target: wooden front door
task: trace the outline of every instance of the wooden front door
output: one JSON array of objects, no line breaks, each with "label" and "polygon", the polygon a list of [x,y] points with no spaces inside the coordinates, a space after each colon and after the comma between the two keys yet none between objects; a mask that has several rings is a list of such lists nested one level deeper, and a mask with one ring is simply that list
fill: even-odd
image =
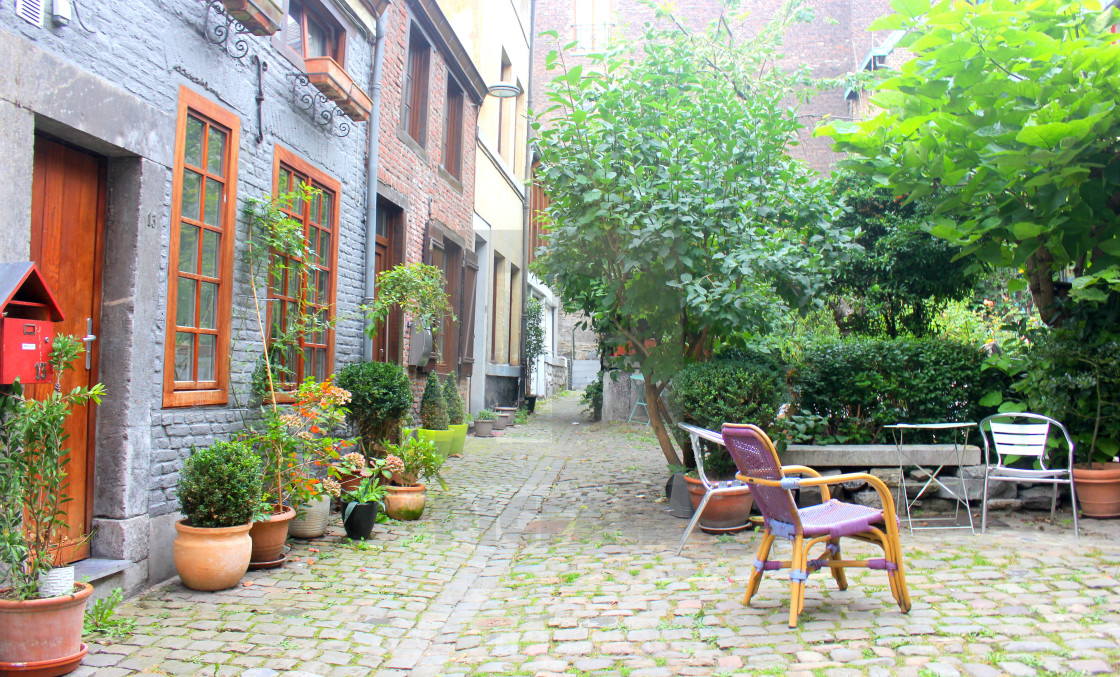
[{"label": "wooden front door", "polygon": [[[62,308],[65,320],[55,325],[56,333],[84,337],[91,335],[100,337],[101,269],[106,198],[106,175],[104,159],[43,137],[35,139],[31,228],[31,255]],[[66,563],[89,557],[88,540],[80,540],[89,533],[93,512],[93,481],[96,411],[93,405],[75,408],[67,422],[69,456],[66,495],[70,500],[64,504],[69,530],[63,540],[61,558]],[[86,342],[90,358],[77,360],[72,371],[66,371],[60,385],[64,393],[79,385],[93,385],[97,380],[98,340]],[[31,396],[42,397],[50,386],[41,385],[27,388]]]},{"label": "wooden front door", "polygon": [[[375,277],[398,264],[395,248],[394,234],[399,227],[400,211],[387,208],[384,204],[379,204],[376,213],[376,222]],[[378,324],[373,339],[373,360],[380,362],[396,361],[399,357],[400,311],[394,308],[386,320]]]}]

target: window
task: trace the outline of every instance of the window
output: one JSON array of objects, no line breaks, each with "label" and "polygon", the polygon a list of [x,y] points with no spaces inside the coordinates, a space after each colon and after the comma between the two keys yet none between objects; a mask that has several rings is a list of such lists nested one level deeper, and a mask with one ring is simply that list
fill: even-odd
[{"label": "window", "polygon": [[448,173],[457,178],[461,176],[462,137],[464,98],[463,91],[449,75],[448,82],[448,89],[445,107],[444,128],[443,166]]},{"label": "window", "polygon": [[426,129],[428,78],[430,48],[427,42],[417,28],[413,26],[410,34],[408,55],[402,92],[402,126],[409,136],[419,144],[425,147]]},{"label": "window", "polygon": [[273,191],[277,194],[285,193],[307,183],[320,192],[308,200],[295,201],[283,212],[302,224],[307,248],[313,260],[307,262],[305,275],[300,273],[299,259],[278,256],[268,289],[270,342],[282,336],[291,338],[291,343],[277,355],[277,361],[290,380],[286,385],[293,386],[309,377],[321,382],[333,373],[334,330],[331,325],[334,319],[335,277],[338,241],[338,207],[339,183],[289,151],[277,145],[275,154]]},{"label": "window", "polygon": [[579,43],[577,49],[584,52],[601,50],[605,48],[609,41],[612,23],[611,18],[611,0],[574,0],[574,8],[573,39]]},{"label": "window", "polygon": [[239,117],[185,87],[180,87],[173,181],[172,220],[169,256],[170,265],[165,346],[163,404],[168,407],[227,403],[234,226],[236,218],[236,181],[239,134]]},{"label": "window", "polygon": [[474,302],[478,268],[477,257],[473,252],[463,248],[457,238],[441,225],[433,225],[436,232],[430,243],[431,265],[441,269],[453,314],[445,317],[434,339],[434,345],[438,358],[436,368],[441,374],[456,369],[460,375],[470,374],[473,367]]},{"label": "window", "polygon": [[343,61],[342,47],[344,32],[331,20],[321,12],[301,0],[289,0],[283,27],[283,41],[297,55],[303,58],[330,56],[341,65]]},{"label": "window", "polygon": [[[499,98],[498,103],[499,108],[498,115],[498,154],[508,160],[507,154],[512,144],[509,138],[510,131],[513,125],[513,109],[514,103],[512,98]],[[501,82],[512,82],[512,66],[503,49],[501,65]]]},{"label": "window", "polygon": [[508,359],[506,352],[508,345],[503,342],[508,339],[508,331],[504,331],[507,326],[503,321],[508,322],[508,316],[503,313],[499,312],[503,291],[508,292],[508,280],[505,276],[505,258],[495,253],[493,260],[493,272],[491,280],[491,363],[502,363]]}]

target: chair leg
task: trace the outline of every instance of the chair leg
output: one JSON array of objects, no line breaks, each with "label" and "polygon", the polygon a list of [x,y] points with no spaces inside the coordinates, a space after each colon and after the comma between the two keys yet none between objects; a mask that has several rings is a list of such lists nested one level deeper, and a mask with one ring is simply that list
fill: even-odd
[{"label": "chair leg", "polygon": [[1073,515],[1073,522],[1075,529],[1075,537],[1079,539],[1078,511],[1078,507],[1076,502],[1075,489],[1073,481],[1071,476],[1069,484],[1071,499],[1071,504]]},{"label": "chair leg", "polygon": [[[832,575],[837,584],[839,590],[843,591],[847,589],[848,585],[845,570],[841,567],[830,567]],[[839,537],[829,541],[830,545],[835,546],[835,550],[830,553],[829,560],[841,560],[840,541]]]},{"label": "chair leg", "polygon": [[1056,516],[1056,507],[1058,498],[1059,490],[1059,484],[1056,482],[1052,485],[1053,489],[1052,496],[1051,517],[1052,524]]},{"label": "chair leg", "polygon": [[[748,605],[759,587],[765,571],[757,568],[752,573],[748,582],[747,589],[743,598],[743,604]],[[766,563],[770,550],[774,540],[774,535],[767,529],[764,534],[755,558],[761,562]]]},{"label": "chair leg", "polygon": [[791,577],[790,588],[790,605],[789,626],[792,630],[798,627],[798,617],[800,613],[805,580],[799,580],[795,576],[805,575],[805,564],[806,558],[804,550],[803,535],[796,533],[793,543],[793,551],[790,572]]},{"label": "chair leg", "polygon": [[986,523],[988,499],[988,478],[985,476],[982,501],[982,534],[986,533]]},{"label": "chair leg", "polygon": [[888,570],[888,576],[893,588],[897,590],[896,599],[903,613],[908,613],[912,606],[905,580],[904,565],[900,539],[897,530],[889,527],[886,533],[886,544],[889,548],[888,561],[893,561],[897,568],[892,574]]},{"label": "chair leg", "polygon": [[679,555],[683,548],[687,540],[697,524],[711,496],[711,491],[707,491],[693,515],[682,536],[682,538],[674,555]]}]

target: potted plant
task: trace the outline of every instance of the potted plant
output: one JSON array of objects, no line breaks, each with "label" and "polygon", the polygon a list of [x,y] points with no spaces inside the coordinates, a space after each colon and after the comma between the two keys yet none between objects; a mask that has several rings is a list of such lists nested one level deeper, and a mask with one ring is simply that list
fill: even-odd
[{"label": "potted plant", "polygon": [[177,534],[173,547],[174,563],[184,586],[195,590],[211,591],[229,588],[237,584],[248,569],[253,544],[249,534],[254,519],[262,508],[262,480],[260,459],[246,441],[215,442],[209,447],[193,451],[181,470],[177,494],[185,518],[175,523]]},{"label": "potted plant", "polygon": [[544,351],[543,305],[539,299],[531,297],[526,304],[525,313],[524,363],[526,367],[526,407],[530,413],[534,412],[538,395],[534,393],[533,377],[536,370],[538,360]]},{"label": "potted plant", "polygon": [[463,451],[468,425],[464,404],[459,391],[456,371],[450,371],[444,383],[444,397],[447,408],[449,423],[449,428],[453,433],[450,448],[450,455],[461,456]]},{"label": "potted plant", "polygon": [[506,427],[512,427],[516,425],[515,416],[517,409],[516,407],[505,407],[497,406],[493,408],[499,417],[499,421],[494,428],[500,430]]},{"label": "potted plant", "polygon": [[410,382],[404,367],[398,364],[377,362],[361,362],[348,365],[341,370],[335,379],[335,384],[351,392],[351,399],[348,405],[348,419],[356,428],[362,439],[363,453],[370,458],[383,452],[379,445],[383,440],[398,441],[400,420],[409,412],[414,401]]},{"label": "potted plant", "polygon": [[431,441],[408,437],[401,445],[388,445],[388,454],[385,459],[385,468],[394,478],[393,483],[387,487],[386,514],[391,518],[404,521],[420,519],[426,504],[426,486],[418,481],[436,479],[443,490],[448,487],[439,472],[446,458],[438,451]]},{"label": "potted plant", "polygon": [[[426,343],[442,324],[445,319],[455,320],[441,269],[431,265],[416,262],[408,264],[400,264],[377,275],[375,299],[372,305],[361,307],[366,315],[366,335],[373,339],[395,309],[401,311],[414,322],[412,341],[422,340]],[[424,350],[421,355],[422,365],[428,362],[431,350]]]},{"label": "potted plant", "polygon": [[421,425],[418,431],[421,439],[432,441],[445,457],[450,454],[453,434],[449,427],[449,419],[447,405],[443,395],[443,390],[435,373],[430,372],[421,398],[419,416]]},{"label": "potted plant", "polygon": [[68,528],[63,507],[66,500],[68,454],[64,425],[74,406],[100,402],[104,385],[75,388],[66,394],[57,389],[62,374],[83,353],[83,344],[73,336],[56,336],[48,361],[54,373],[56,387],[42,400],[25,399],[17,382],[0,399],[0,417],[4,418],[0,434],[0,674],[27,670],[27,664],[34,664],[39,675],[62,675],[75,669],[87,651],[81,641],[84,609],[93,588],[85,583],[72,583],[62,595],[44,597],[40,576],[51,571],[62,536]]},{"label": "potted plant", "polygon": [[496,421],[498,417],[497,413],[489,409],[482,409],[475,415],[474,428],[476,437],[491,437]]},{"label": "potted plant", "polygon": [[333,101],[357,123],[368,119],[372,106],[372,100],[353,80],[346,70],[330,56],[320,56],[318,57],[305,57],[304,61],[306,75],[310,83],[318,89],[329,99]]},{"label": "potted plant", "polygon": [[357,488],[341,494],[343,518],[343,524],[347,537],[353,540],[364,540],[369,538],[376,520],[379,511],[385,510],[382,500],[386,497],[387,489],[386,485],[379,483],[377,479],[370,477],[362,480]]}]

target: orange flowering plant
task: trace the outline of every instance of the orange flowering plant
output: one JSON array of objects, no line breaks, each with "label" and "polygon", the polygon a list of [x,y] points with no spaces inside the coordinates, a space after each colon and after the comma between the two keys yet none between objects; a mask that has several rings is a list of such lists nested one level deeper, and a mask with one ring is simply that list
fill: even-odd
[{"label": "orange flowering plant", "polygon": [[265,500],[275,511],[285,504],[297,507],[324,494],[331,493],[333,482],[330,477],[320,477],[315,468],[326,467],[328,473],[333,472],[332,462],[339,458],[341,451],[351,446],[353,442],[333,437],[330,432],[345,419],[351,394],[328,380],[320,382],[309,379],[303,382],[294,394],[296,400],[291,407],[277,406],[274,402],[262,408],[263,417],[259,423],[246,429],[241,436],[251,443],[261,457],[265,483]]}]

